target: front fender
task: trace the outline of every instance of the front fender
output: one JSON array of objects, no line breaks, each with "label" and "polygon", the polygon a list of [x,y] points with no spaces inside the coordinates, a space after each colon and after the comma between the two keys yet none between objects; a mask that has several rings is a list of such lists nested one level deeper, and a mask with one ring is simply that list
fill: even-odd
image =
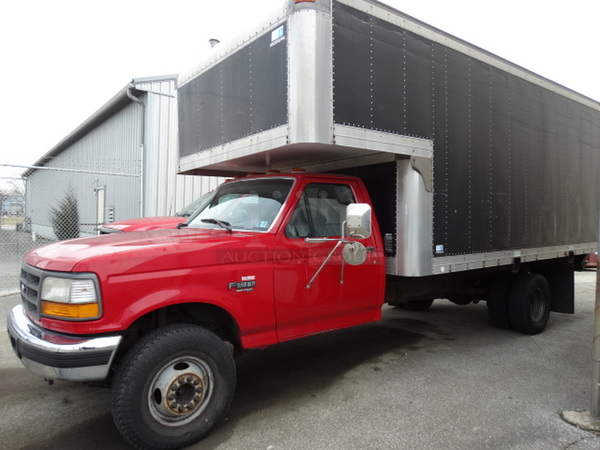
[{"label": "front fender", "polygon": [[195,303],[212,305],[221,309],[231,316],[237,325],[244,348],[270,345],[277,342],[275,330],[276,325],[273,295],[273,272],[271,263],[252,264],[206,267],[199,270],[189,270],[149,273],[111,277],[104,286],[103,291],[105,317],[106,331],[121,330],[126,329],[139,318],[154,311],[178,304]]}]

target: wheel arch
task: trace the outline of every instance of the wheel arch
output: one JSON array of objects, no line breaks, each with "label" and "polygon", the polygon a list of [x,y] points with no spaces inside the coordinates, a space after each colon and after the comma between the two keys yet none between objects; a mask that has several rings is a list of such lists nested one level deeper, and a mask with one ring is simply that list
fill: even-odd
[{"label": "wheel arch", "polygon": [[236,353],[240,353],[242,349],[242,343],[240,329],[237,322],[230,312],[219,306],[213,304],[201,302],[187,302],[162,306],[147,312],[135,319],[123,333],[123,341],[118,353],[122,356],[136,341],[153,330],[172,324],[183,323],[201,326],[209,330],[223,340],[230,343]]}]

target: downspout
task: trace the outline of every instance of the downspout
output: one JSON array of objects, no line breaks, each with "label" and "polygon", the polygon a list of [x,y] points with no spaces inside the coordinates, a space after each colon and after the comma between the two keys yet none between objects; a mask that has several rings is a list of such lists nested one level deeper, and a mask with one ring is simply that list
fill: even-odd
[{"label": "downspout", "polygon": [[36,243],[37,237],[33,230],[32,216],[31,209],[31,202],[29,182],[27,176],[21,176],[25,186],[25,215],[26,219],[25,224],[25,231],[30,233],[32,241]]},{"label": "downspout", "polygon": [[144,176],[146,168],[145,157],[145,104],[131,92],[135,85],[133,85],[127,89],[126,94],[129,99],[141,106],[142,110],[140,125],[140,159],[141,163],[140,174],[140,217],[145,217],[145,207],[145,178]]}]

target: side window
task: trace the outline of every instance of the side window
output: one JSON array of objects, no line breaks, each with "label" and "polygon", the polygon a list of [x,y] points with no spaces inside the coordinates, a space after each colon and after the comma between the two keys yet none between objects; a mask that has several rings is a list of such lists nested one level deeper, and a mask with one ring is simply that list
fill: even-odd
[{"label": "side window", "polygon": [[290,238],[325,237],[341,236],[341,229],[346,213],[346,206],[355,201],[351,188],[347,185],[316,183],[312,183],[307,186],[302,194],[296,207],[285,229],[285,235]]}]

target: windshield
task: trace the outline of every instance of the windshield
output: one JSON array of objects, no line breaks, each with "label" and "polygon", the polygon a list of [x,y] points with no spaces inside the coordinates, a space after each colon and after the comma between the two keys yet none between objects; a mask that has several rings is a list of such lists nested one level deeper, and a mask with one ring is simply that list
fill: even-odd
[{"label": "windshield", "polygon": [[188,226],[198,228],[220,228],[240,230],[267,231],[273,223],[286,199],[293,184],[293,179],[266,178],[260,179],[234,181],[221,185],[205,208],[189,221]]}]

